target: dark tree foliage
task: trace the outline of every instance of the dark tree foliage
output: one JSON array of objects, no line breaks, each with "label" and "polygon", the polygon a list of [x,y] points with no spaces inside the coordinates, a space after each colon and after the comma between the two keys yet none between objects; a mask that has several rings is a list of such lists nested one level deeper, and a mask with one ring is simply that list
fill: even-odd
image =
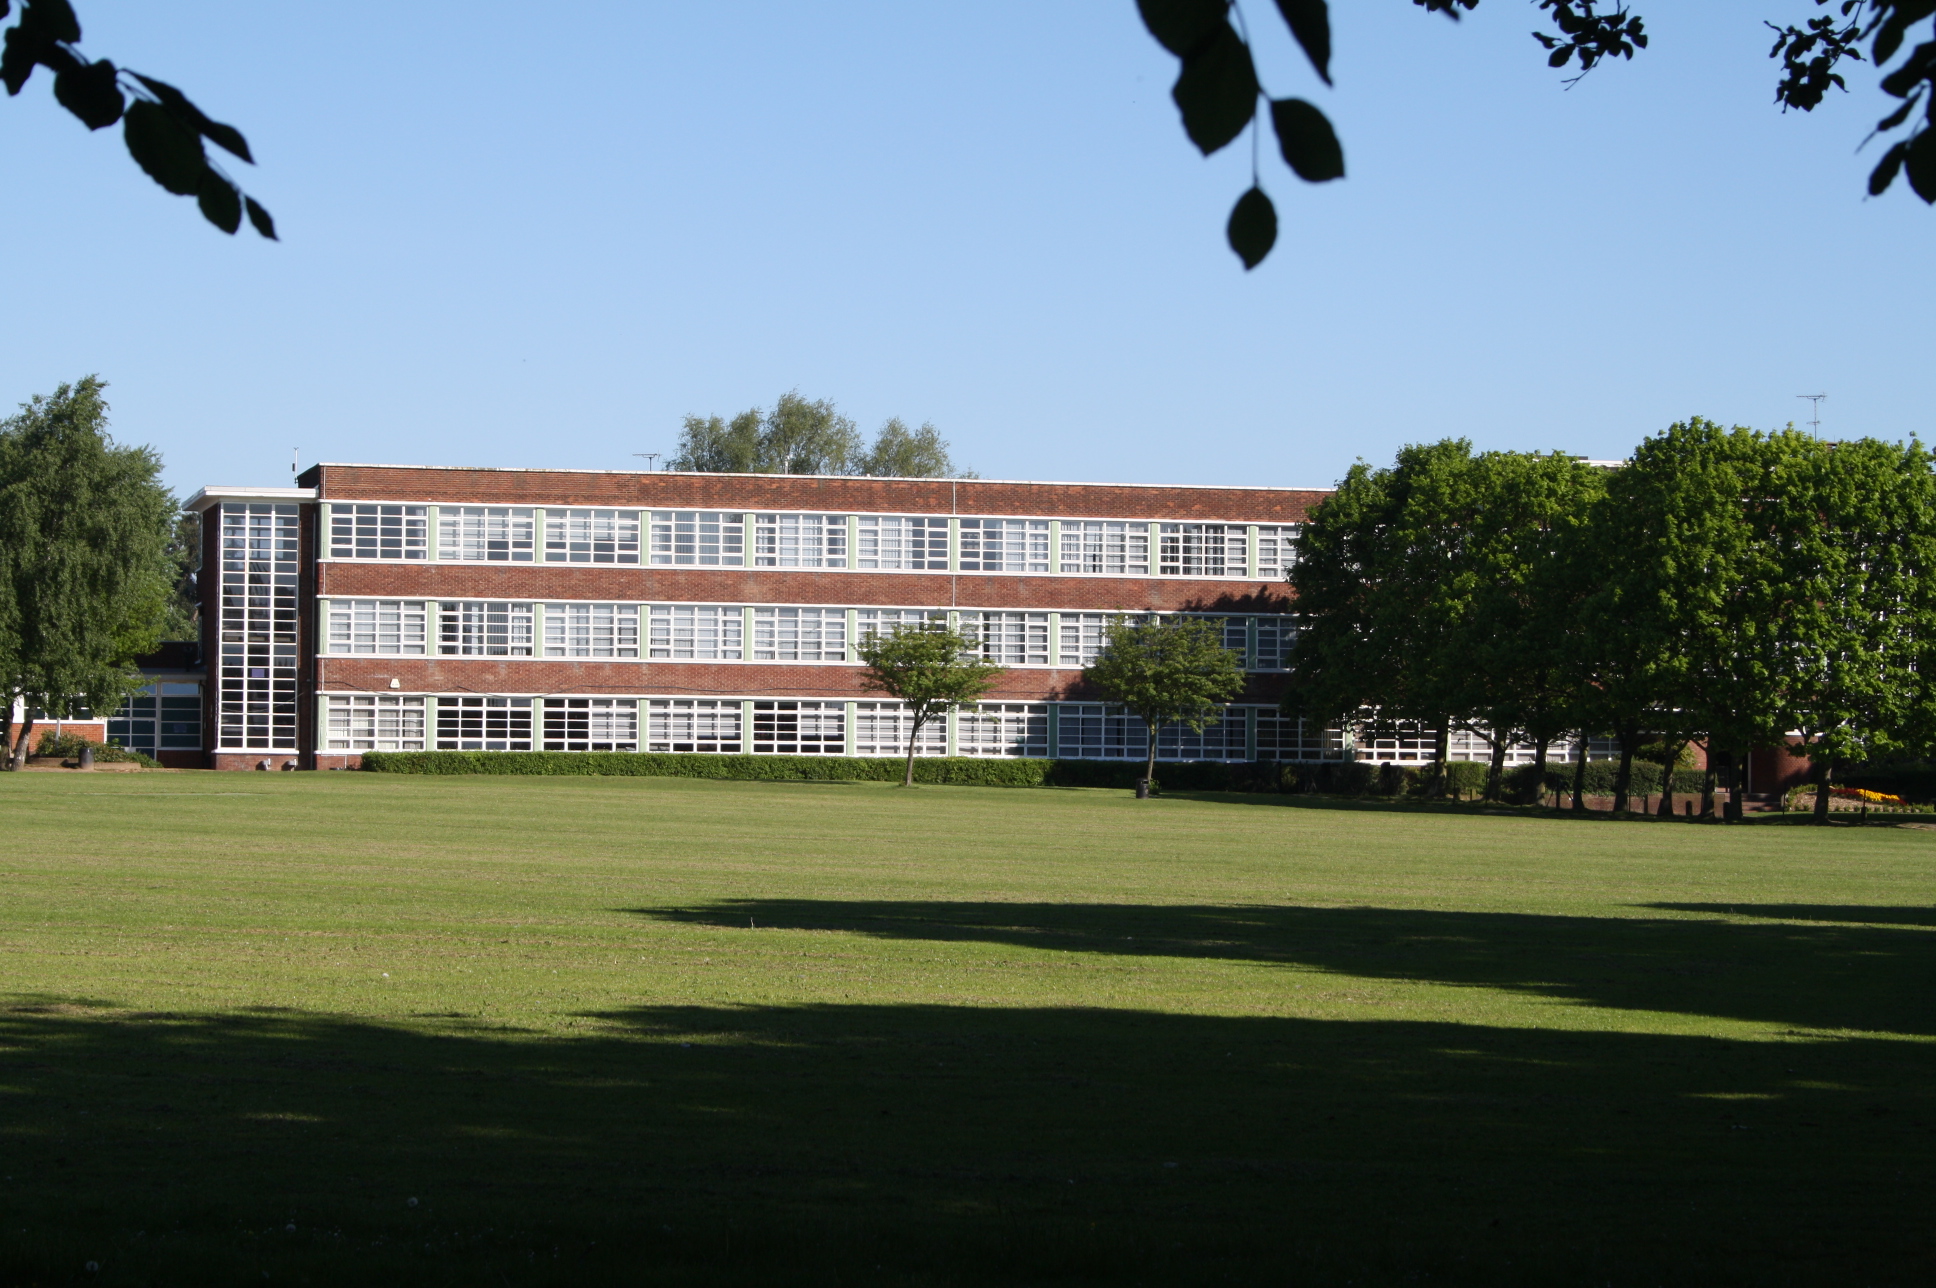
[{"label": "dark tree foliage", "polygon": [[[1284,163],[1301,179],[1314,183],[1340,179],[1346,174],[1342,146],[1322,110],[1303,98],[1273,96],[1262,86],[1252,54],[1249,21],[1242,0],[1136,0],[1144,23],[1154,38],[1181,61],[1172,93],[1186,134],[1205,156],[1216,153],[1250,128],[1259,144],[1266,113]],[[1778,37],[1770,56],[1783,60],[1775,97],[1782,107],[1813,111],[1831,87],[1847,88],[1837,66],[1844,58],[1861,62],[1863,41],[1878,68],[1899,54],[1910,29],[1928,20],[1936,36],[1936,0],[1813,0],[1817,6],[1835,6],[1836,13],[1774,28]],[[1876,133],[1907,129],[1886,151],[1868,181],[1871,195],[1885,191],[1901,171],[1924,202],[1936,201],[1936,43],[1935,39],[1916,45],[1898,66],[1882,75],[1881,88],[1904,103],[1877,124]],[[1569,85],[1607,59],[1630,59],[1649,44],[1643,20],[1624,4],[1610,5],[1603,0],[1536,0],[1554,30],[1532,32],[1554,69],[1579,66]],[[1264,260],[1276,242],[1279,218],[1262,184],[1253,147],[1252,183],[1234,206],[1226,231],[1232,249],[1248,270]],[[1329,87],[1332,47],[1327,0],[1274,0],[1280,16],[1323,84]],[[1414,0],[1415,5],[1454,20],[1480,0]]]},{"label": "dark tree foliage", "polygon": [[[210,119],[174,86],[102,59],[90,60],[80,51],[81,27],[69,0],[22,0],[17,23],[4,31],[4,46],[0,50],[0,76],[10,96],[18,96],[38,66],[52,72],[54,98],[93,131],[122,123],[125,144],[134,160],[152,179],[171,194],[195,197],[204,218],[225,232],[236,233],[245,214],[261,237],[276,239],[270,212],[242,189],[208,157],[204,140],[253,165],[248,143],[236,128]],[[0,21],[12,14],[12,0],[0,0]]]},{"label": "dark tree foliage", "polygon": [[861,475],[877,477],[975,478],[974,472],[956,472],[949,456],[947,442],[929,422],[912,431],[897,417],[884,423],[869,447],[852,420],[840,414],[830,400],[807,401],[795,390],[781,396],[769,412],[754,407],[731,418],[687,416],[681,429],[680,450],[668,464],[677,471],[814,475]]}]

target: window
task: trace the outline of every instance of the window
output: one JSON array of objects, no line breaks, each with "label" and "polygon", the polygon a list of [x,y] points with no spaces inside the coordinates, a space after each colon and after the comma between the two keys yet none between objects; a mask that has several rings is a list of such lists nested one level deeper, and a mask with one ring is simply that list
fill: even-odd
[{"label": "window", "polygon": [[846,661],[846,612],[842,609],[802,608],[757,608],[755,614],[753,655],[756,660],[787,661]]},{"label": "window", "polygon": [[1243,578],[1248,576],[1247,553],[1247,526],[1239,525],[1167,523],[1160,525],[1159,572],[1164,575]]},{"label": "window", "polygon": [[1043,520],[965,518],[960,521],[960,567],[962,571],[1029,573],[1047,573],[1049,569],[1049,523]]},{"label": "window", "polygon": [[533,648],[533,611],[530,603],[478,601],[446,601],[441,604],[439,654],[447,656],[531,656]]},{"label": "window", "polygon": [[637,700],[628,698],[545,698],[543,702],[543,751],[636,751],[638,747]]},{"label": "window", "polygon": [[218,748],[296,750],[297,593],[299,530],[298,506],[261,503],[233,503],[220,506],[220,666],[217,714]]},{"label": "window", "polygon": [[648,749],[654,752],[695,752],[736,754],[742,751],[742,710],[739,701],[705,699],[654,699],[649,702],[648,723]]},{"label": "window", "polygon": [[1147,574],[1149,570],[1149,537],[1147,524],[1098,521],[1063,521],[1060,530],[1060,571],[1066,573],[1119,574]]},{"label": "window", "polygon": [[1017,612],[963,612],[959,614],[960,634],[980,641],[982,658],[1004,666],[1047,665],[1049,660],[1048,614]]},{"label": "window", "polygon": [[1371,726],[1361,729],[1356,740],[1356,756],[1357,760],[1408,764],[1430,763],[1435,755],[1436,732],[1415,721],[1402,721],[1381,728]]},{"label": "window", "polygon": [[1058,666],[1086,666],[1094,662],[1107,642],[1107,626],[1115,618],[1120,616],[1133,625],[1153,620],[1153,614],[1062,613],[1059,617]]},{"label": "window", "polygon": [[1259,711],[1257,717],[1256,758],[1261,761],[1305,762],[1346,760],[1343,730],[1336,726],[1327,728],[1273,711]]},{"label": "window", "polygon": [[[897,702],[860,702],[855,704],[855,754],[865,756],[905,756],[913,722],[913,713],[906,704]],[[946,716],[930,718],[920,729],[915,748],[916,756],[946,756]]]},{"label": "window", "polygon": [[1219,722],[1198,732],[1176,724],[1165,726],[1158,734],[1158,759],[1163,760],[1199,761],[1242,761],[1248,759],[1245,710],[1241,708],[1223,707]]},{"label": "window", "polygon": [[423,601],[366,600],[330,600],[328,606],[327,651],[332,654],[422,655],[426,652],[427,632],[427,604]]},{"label": "window", "polygon": [[1288,667],[1297,632],[1293,617],[1276,616],[1256,618],[1257,652],[1254,669],[1263,670],[1280,670]]},{"label": "window", "polygon": [[845,754],[845,712],[843,703],[783,700],[754,701],[752,752],[763,754]]},{"label": "window", "polygon": [[108,718],[106,736],[108,742],[153,756],[163,750],[195,750],[201,748],[201,687],[198,683],[160,682],[150,684],[125,699],[121,707]]},{"label": "window", "polygon": [[422,751],[425,747],[425,702],[424,697],[380,694],[331,695],[327,696],[325,747],[332,751]]},{"label": "window", "polygon": [[863,516],[859,518],[857,567],[864,569],[948,570],[948,519],[941,517]]},{"label": "window", "polygon": [[956,717],[956,748],[959,755],[990,757],[1048,757],[1048,704],[983,703],[976,706],[961,708]]},{"label": "window", "polygon": [[1120,708],[1093,704],[1062,704],[1058,710],[1058,755],[1064,758],[1087,759],[1143,759],[1147,753],[1147,737],[1142,720]]},{"label": "window", "polygon": [[550,562],[635,565],[639,563],[640,512],[635,510],[591,509],[547,509],[545,521],[545,561]]},{"label": "window", "polygon": [[437,750],[527,751],[532,749],[532,724],[531,699],[525,698],[472,697],[439,697],[437,704]]},{"label": "window", "polygon": [[[1492,745],[1479,733],[1467,730],[1453,729],[1448,736],[1447,758],[1451,761],[1470,761],[1489,764],[1492,757]],[[1536,763],[1537,745],[1529,741],[1518,740],[1507,743],[1504,764],[1508,768]],[[1549,760],[1563,758],[1553,756],[1549,749]]]},{"label": "window", "polygon": [[740,607],[697,605],[651,605],[649,612],[649,656],[653,658],[720,660],[740,660],[743,656],[743,613]]},{"label": "window", "polygon": [[1249,619],[1244,617],[1232,617],[1223,619],[1211,618],[1201,619],[1221,628],[1223,647],[1236,654],[1240,664],[1247,665],[1249,654]]},{"label": "window", "polygon": [[760,514],[755,517],[755,565],[766,567],[816,567],[843,568],[847,566],[847,524],[844,516],[809,514]]},{"label": "window", "polygon": [[529,562],[533,560],[534,512],[528,508],[442,506],[439,510],[438,559],[443,560],[511,562]]},{"label": "window", "polygon": [[637,658],[639,654],[637,605],[572,602],[546,604],[544,614],[544,657]]},{"label": "window", "polygon": [[1296,542],[1301,525],[1259,526],[1257,540],[1257,577],[1267,580],[1280,580],[1286,577],[1296,561]]},{"label": "window", "polygon": [[857,613],[857,634],[862,637],[892,631],[895,627],[934,624],[946,625],[947,613],[943,610],[901,609],[860,609]]},{"label": "window", "polygon": [[650,518],[651,563],[655,565],[690,566],[744,566],[744,517],[737,513],[681,511],[655,511]]},{"label": "window", "polygon": [[336,503],[331,506],[330,556],[335,558],[380,559],[424,559],[427,555],[427,506],[351,503]]}]

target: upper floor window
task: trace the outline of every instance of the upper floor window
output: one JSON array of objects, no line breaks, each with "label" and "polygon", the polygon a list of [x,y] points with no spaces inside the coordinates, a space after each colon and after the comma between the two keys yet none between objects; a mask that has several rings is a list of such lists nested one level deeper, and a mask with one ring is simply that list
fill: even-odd
[{"label": "upper floor window", "polygon": [[982,659],[1007,666],[1047,665],[1050,646],[1047,612],[960,612],[960,635],[979,642]]},{"label": "upper floor window", "polygon": [[1259,526],[1257,540],[1257,574],[1259,578],[1275,580],[1285,577],[1296,561],[1296,540],[1301,529],[1300,525]]},{"label": "upper floor window", "polygon": [[331,600],[328,605],[327,650],[333,654],[394,654],[421,655],[425,653],[427,634],[427,611],[425,601],[373,600]]},{"label": "upper floor window", "polygon": [[439,509],[438,556],[440,560],[514,562],[533,561],[534,535],[534,512],[527,508],[444,506]]},{"label": "upper floor window", "polygon": [[547,603],[544,613],[544,657],[613,658],[638,658],[639,613],[637,604],[573,603]]},{"label": "upper floor window", "polygon": [[846,661],[846,613],[843,609],[775,607],[755,609],[753,655],[755,660],[782,661]]},{"label": "upper floor window", "polygon": [[738,660],[742,658],[743,616],[740,607],[704,605],[654,604],[649,608],[649,648],[651,658],[675,659]]},{"label": "upper floor window", "polygon": [[1248,541],[1246,525],[1166,523],[1160,526],[1159,572],[1163,575],[1215,577],[1244,577],[1248,575],[1247,551]]},{"label": "upper floor window", "polygon": [[428,509],[424,506],[360,503],[336,503],[331,506],[330,555],[334,558],[382,559],[425,559],[428,552]]},{"label": "upper floor window", "polygon": [[1119,574],[1149,574],[1149,536],[1147,524],[1106,521],[1063,521],[1060,532],[1059,570],[1066,573]]},{"label": "upper floor window", "polygon": [[1049,569],[1049,526],[1047,520],[965,518],[960,521],[960,567],[962,571],[1029,573],[1047,573]]},{"label": "upper floor window", "polygon": [[650,562],[655,565],[686,566],[744,566],[744,517],[738,513],[683,511],[654,511],[650,518]]},{"label": "upper floor window", "polygon": [[441,603],[438,653],[449,656],[531,656],[533,651],[533,611],[531,603],[475,601],[456,601]]},{"label": "upper floor window", "polygon": [[847,568],[847,524],[845,516],[833,515],[780,513],[755,515],[755,564],[762,567]]},{"label": "upper floor window", "polygon": [[857,636],[864,636],[888,633],[901,626],[946,625],[947,611],[936,609],[890,609],[864,608],[857,610]]},{"label": "upper floor window", "polygon": [[550,562],[620,564],[639,564],[640,512],[635,510],[591,509],[547,509],[545,520],[545,561]]},{"label": "upper floor window", "polygon": [[898,516],[861,516],[859,520],[857,567],[865,569],[929,570],[946,571],[948,567],[948,520],[944,517]]}]

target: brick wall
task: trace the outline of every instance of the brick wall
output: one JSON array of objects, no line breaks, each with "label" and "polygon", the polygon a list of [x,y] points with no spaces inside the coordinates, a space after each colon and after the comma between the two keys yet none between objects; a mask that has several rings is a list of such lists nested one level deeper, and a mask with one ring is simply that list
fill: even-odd
[{"label": "brick wall", "polygon": [[1057,518],[1178,519],[1266,523],[1302,523],[1328,489],[1213,488],[1087,484],[665,473],[579,473],[562,471],[319,465],[301,475],[300,485],[318,487],[321,500],[379,500],[436,503],[559,505],[980,515]]}]

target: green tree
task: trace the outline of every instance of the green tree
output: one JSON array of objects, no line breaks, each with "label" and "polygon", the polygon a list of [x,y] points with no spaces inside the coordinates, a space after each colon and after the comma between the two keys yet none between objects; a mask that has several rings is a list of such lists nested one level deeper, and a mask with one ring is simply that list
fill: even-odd
[{"label": "green tree", "polygon": [[[122,123],[124,141],[133,159],[158,184],[173,195],[194,196],[205,219],[225,232],[235,234],[245,216],[262,237],[276,239],[270,213],[207,156],[205,139],[246,163],[254,164],[248,143],[236,128],[209,119],[176,87],[114,64],[106,59],[90,60],[80,51],[81,27],[69,0],[23,0],[17,24],[5,31],[0,74],[10,97],[19,95],[38,65],[52,73],[54,98],[93,131]],[[11,0],[0,0],[0,20],[11,14]]]},{"label": "green tree", "polygon": [[[1230,0],[1137,0],[1150,35],[1181,61],[1172,93],[1187,137],[1207,156],[1229,145],[1249,126],[1261,140],[1267,114],[1280,154],[1291,171],[1306,182],[1328,182],[1345,177],[1344,151],[1331,124],[1319,108],[1301,97],[1272,98],[1262,87],[1252,55],[1249,6]],[[1832,88],[1846,88],[1838,66],[1843,60],[1861,61],[1864,41],[1878,69],[1903,50],[1906,35],[1936,12],[1929,0],[1814,0],[1835,10],[1797,26],[1774,27],[1778,38],[1769,56],[1783,60],[1775,97],[1784,110],[1812,111]],[[1880,195],[1901,171],[1923,201],[1936,200],[1936,40],[1914,46],[1897,67],[1882,74],[1881,89],[1903,103],[1877,123],[1876,132],[1905,131],[1884,153],[1869,180],[1870,195]],[[1643,20],[1618,0],[1537,0],[1538,8],[1550,15],[1553,31],[1532,33],[1553,68],[1579,67],[1575,81],[1606,59],[1630,59],[1649,44]],[[1226,226],[1227,239],[1247,270],[1264,260],[1277,237],[1277,214],[1253,164],[1252,184],[1238,199]],[[1330,86],[1331,34],[1327,0],[1276,0],[1276,8],[1322,83]],[[1480,0],[1413,0],[1419,7],[1455,20]]]},{"label": "green tree", "polygon": [[769,412],[752,408],[731,418],[687,416],[682,426],[679,452],[669,461],[669,468],[681,471],[903,477],[975,477],[954,471],[946,443],[930,423],[912,431],[898,418],[884,423],[871,447],[865,447],[857,427],[828,400],[809,401],[793,390],[780,398]]},{"label": "green tree", "polygon": [[1867,439],[1828,444],[1791,434],[1776,436],[1784,450],[1764,539],[1776,548],[1769,655],[1777,694],[1775,728],[1797,731],[1817,784],[1815,817],[1826,824],[1834,769],[1855,761],[1924,752],[1936,731],[1936,648],[1936,480],[1930,452],[1918,443],[1893,444]]},{"label": "green tree", "polygon": [[159,480],[160,460],[150,448],[119,446],[106,434],[107,410],[100,380],[90,376],[47,397],[37,396],[0,425],[0,748],[9,744],[14,700],[24,699],[30,711],[13,763],[16,768],[29,749],[34,709],[65,716],[82,707],[110,711],[143,680],[131,659],[155,647],[173,588],[168,550],[178,508]]},{"label": "green tree", "polygon": [[1118,615],[1109,623],[1103,648],[1083,676],[1108,701],[1125,707],[1144,721],[1148,742],[1144,781],[1153,781],[1158,737],[1163,729],[1174,723],[1199,731],[1221,720],[1220,708],[1241,690],[1245,681],[1242,658],[1223,646],[1220,628],[1209,622],[1171,617],[1133,623]]},{"label": "green tree", "polygon": [[885,632],[863,634],[856,644],[856,654],[865,667],[861,681],[866,690],[886,693],[906,703],[913,718],[907,746],[904,786],[913,787],[915,751],[921,728],[950,710],[975,701],[988,691],[1004,668],[981,659],[979,641],[950,630],[943,622],[899,624]]},{"label": "green tree", "polygon": [[194,641],[200,638],[200,603],[198,581],[201,559],[201,515],[183,512],[177,518],[166,552],[170,592],[159,629],[160,640]]}]

